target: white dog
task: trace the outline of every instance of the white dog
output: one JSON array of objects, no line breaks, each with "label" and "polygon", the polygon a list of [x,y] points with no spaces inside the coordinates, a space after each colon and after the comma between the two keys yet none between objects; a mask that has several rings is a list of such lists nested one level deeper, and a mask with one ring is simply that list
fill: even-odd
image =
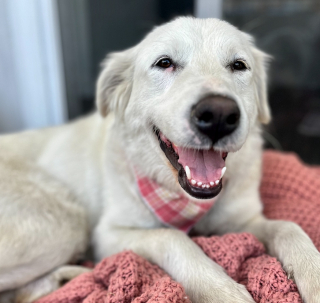
[{"label": "white dog", "polygon": [[[97,106],[101,115],[95,114],[65,126],[4,136],[0,140],[0,291],[5,291],[3,298],[11,294],[17,302],[28,302],[50,291],[63,278],[75,276],[83,270],[73,267],[61,267],[85,252],[91,240],[97,260],[128,248],[157,264],[183,285],[193,302],[254,302],[245,288],[234,281],[195,244],[185,233],[191,229],[199,234],[206,235],[245,231],[253,233],[266,245],[269,253],[279,259],[289,275],[294,278],[305,303],[320,303],[320,255],[307,235],[294,223],[264,219],[258,190],[261,172],[262,140],[260,134],[261,123],[267,123],[270,119],[266,93],[266,77],[265,66],[268,56],[256,48],[251,37],[225,22],[214,19],[199,20],[189,17],[177,19],[154,30],[137,46],[107,57],[97,85]],[[7,291],[21,288],[15,292]]]}]

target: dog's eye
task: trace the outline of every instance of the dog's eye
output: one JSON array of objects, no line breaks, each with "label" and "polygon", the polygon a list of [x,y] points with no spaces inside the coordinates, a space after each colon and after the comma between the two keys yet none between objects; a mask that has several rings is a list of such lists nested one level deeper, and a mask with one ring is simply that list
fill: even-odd
[{"label": "dog's eye", "polygon": [[236,70],[241,71],[248,69],[247,68],[246,64],[242,61],[238,60],[234,62],[231,66],[232,70]]},{"label": "dog's eye", "polygon": [[168,58],[163,58],[159,60],[155,65],[161,68],[165,68],[163,69],[169,68],[173,66],[173,62]]}]

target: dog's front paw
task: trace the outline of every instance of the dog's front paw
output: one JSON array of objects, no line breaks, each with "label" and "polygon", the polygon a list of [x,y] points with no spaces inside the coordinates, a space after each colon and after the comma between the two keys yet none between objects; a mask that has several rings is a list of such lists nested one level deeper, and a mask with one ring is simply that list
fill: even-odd
[{"label": "dog's front paw", "polygon": [[320,301],[320,296],[319,291],[320,293],[320,288],[316,290],[317,293],[311,295],[310,298],[307,299],[303,302],[308,303],[319,303]]},{"label": "dog's front paw", "polygon": [[304,303],[320,303],[320,255],[318,252],[317,255],[309,258],[298,266],[295,267],[289,266],[286,269],[289,278],[293,279],[297,285],[300,294]]},{"label": "dog's front paw", "polygon": [[228,289],[224,290],[224,297],[220,300],[216,302],[228,302],[247,303],[255,303],[255,302],[250,294],[244,286],[235,282],[236,283],[232,283],[231,287],[228,287]]},{"label": "dog's front paw", "polygon": [[222,286],[216,288],[214,284],[209,291],[202,290],[196,297],[194,295],[191,299],[192,302],[199,303],[255,303],[252,297],[244,286],[233,281],[232,282]]},{"label": "dog's front paw", "polygon": [[296,282],[301,296],[304,303],[319,303],[320,301],[320,269],[316,277],[312,274],[308,273],[308,274],[306,272],[306,276],[308,275],[308,276],[301,279],[296,279]]},{"label": "dog's front paw", "polygon": [[[304,303],[319,303],[320,301],[320,279],[318,278],[309,282],[309,285],[298,285],[298,288],[301,296]],[[307,280],[303,281],[303,284],[308,284],[308,280],[306,279]]]}]

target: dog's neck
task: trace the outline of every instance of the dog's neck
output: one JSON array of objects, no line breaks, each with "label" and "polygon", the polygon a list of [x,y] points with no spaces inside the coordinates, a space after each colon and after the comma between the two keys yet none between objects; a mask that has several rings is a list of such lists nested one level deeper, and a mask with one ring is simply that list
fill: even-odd
[{"label": "dog's neck", "polygon": [[181,194],[171,191],[149,178],[140,174],[136,167],[134,170],[135,179],[142,199],[147,206],[153,213],[164,225],[172,227],[188,233],[192,228],[211,208],[217,199],[203,200],[195,201],[195,200],[187,197],[181,193]]}]

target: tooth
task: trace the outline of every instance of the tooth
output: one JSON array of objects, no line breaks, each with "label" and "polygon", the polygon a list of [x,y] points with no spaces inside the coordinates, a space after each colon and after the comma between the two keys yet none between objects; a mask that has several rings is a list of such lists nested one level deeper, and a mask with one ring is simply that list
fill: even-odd
[{"label": "tooth", "polygon": [[201,184],[203,183],[199,181],[197,184],[199,186],[203,185]]},{"label": "tooth", "polygon": [[221,175],[220,179],[223,177],[226,171],[226,167],[223,167],[221,171]]},{"label": "tooth", "polygon": [[202,188],[205,188],[207,186],[204,184],[203,183]]},{"label": "tooth", "polygon": [[211,187],[207,184],[206,187],[207,188]]},{"label": "tooth", "polygon": [[190,180],[191,178],[191,174],[190,170],[188,166],[185,166],[185,170],[187,178]]},{"label": "tooth", "polygon": [[216,180],[215,183],[217,186],[219,184],[219,180]]},{"label": "tooth", "polygon": [[192,178],[191,182],[194,186],[196,183],[197,182],[193,179]]},{"label": "tooth", "polygon": [[213,186],[214,184],[214,182],[210,182],[210,185]]}]

